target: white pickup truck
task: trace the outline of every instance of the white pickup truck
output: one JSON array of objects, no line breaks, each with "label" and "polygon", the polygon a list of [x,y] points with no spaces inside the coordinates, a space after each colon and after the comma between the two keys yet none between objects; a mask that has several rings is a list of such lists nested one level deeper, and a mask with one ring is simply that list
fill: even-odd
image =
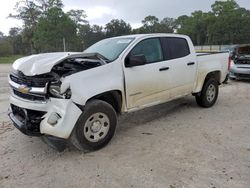
[{"label": "white pickup truck", "polygon": [[126,112],[131,112],[189,95],[194,95],[198,104],[203,107],[212,107],[217,99],[219,87],[228,73],[228,53],[207,54],[205,53],[197,55],[189,37],[183,35],[169,34],[142,34],[117,37],[103,40],[93,45],[83,52],[79,53],[50,53],[33,55],[19,59],[14,62],[12,71],[9,76],[9,83],[11,88],[9,116],[15,126],[26,135],[35,136],[41,136],[47,143],[52,144],[60,150],[64,148],[61,143],[71,143],[79,149],[85,151],[97,150],[105,146],[111,139],[115,133],[117,121],[117,115]]}]

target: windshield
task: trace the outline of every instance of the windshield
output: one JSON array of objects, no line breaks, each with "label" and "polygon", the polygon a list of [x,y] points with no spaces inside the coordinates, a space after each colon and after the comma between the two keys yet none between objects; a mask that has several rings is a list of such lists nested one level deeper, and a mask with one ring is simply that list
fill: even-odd
[{"label": "windshield", "polygon": [[85,50],[84,53],[99,53],[110,61],[113,61],[118,58],[118,57],[125,49],[134,39],[135,38],[108,38],[110,39],[105,39],[94,44]]}]

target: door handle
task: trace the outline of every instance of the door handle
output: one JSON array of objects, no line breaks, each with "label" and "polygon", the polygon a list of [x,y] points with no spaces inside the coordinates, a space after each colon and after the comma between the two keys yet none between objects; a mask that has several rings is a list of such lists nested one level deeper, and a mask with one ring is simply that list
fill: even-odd
[{"label": "door handle", "polygon": [[189,66],[195,65],[195,62],[190,62],[186,64]]},{"label": "door handle", "polygon": [[169,70],[169,67],[163,67],[158,70],[160,71],[165,71]]}]

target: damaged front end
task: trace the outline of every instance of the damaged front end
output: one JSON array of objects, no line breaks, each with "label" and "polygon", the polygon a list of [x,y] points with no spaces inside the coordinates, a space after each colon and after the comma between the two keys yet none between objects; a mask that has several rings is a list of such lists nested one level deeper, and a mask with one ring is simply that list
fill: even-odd
[{"label": "damaged front end", "polygon": [[[80,108],[71,99],[71,90],[69,84],[64,84],[65,78],[73,74],[107,64],[106,61],[97,54],[73,54],[58,60],[49,64],[45,62],[46,65],[51,67],[49,72],[42,71],[43,66],[39,64],[27,62],[32,66],[28,70],[24,61],[16,63],[20,65],[13,64],[14,69],[9,76],[9,83],[11,87],[10,105],[9,116],[16,128],[17,128],[23,133],[30,136],[37,136],[48,135],[60,138],[68,139],[74,126],[82,112]],[[35,75],[36,70],[35,67],[41,74]],[[32,59],[31,57],[28,61]]]},{"label": "damaged front end", "polygon": [[243,45],[235,48],[232,54],[232,56],[233,62],[231,66],[230,71],[229,77],[232,79],[239,79],[237,80],[245,79],[249,80],[250,78],[250,46],[248,45]]}]

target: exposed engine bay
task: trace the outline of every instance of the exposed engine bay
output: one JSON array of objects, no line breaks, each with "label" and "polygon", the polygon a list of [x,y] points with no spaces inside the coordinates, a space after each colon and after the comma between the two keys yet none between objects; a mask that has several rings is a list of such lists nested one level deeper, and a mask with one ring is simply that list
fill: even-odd
[{"label": "exposed engine bay", "polygon": [[54,73],[61,77],[65,77],[72,74],[82,71],[90,69],[103,65],[107,63],[107,59],[99,54],[98,53],[95,53],[91,54],[82,54],[81,56],[77,55],[67,58],[58,64],[53,67],[51,72],[52,74]]},{"label": "exposed engine bay", "polygon": [[57,65],[55,65],[52,69],[51,73],[61,77],[65,77],[72,74],[82,71],[100,66],[104,64],[101,60],[88,59],[84,58],[80,58],[76,57],[77,58],[70,58],[65,60]]},{"label": "exposed engine bay", "polygon": [[250,46],[248,45],[242,45],[244,46],[239,46],[234,49],[232,57],[234,59],[234,63],[237,64],[241,64],[250,65]]},{"label": "exposed engine bay", "polygon": [[[67,99],[71,97],[70,87],[65,93],[61,93],[61,89],[60,87],[64,78],[75,73],[101,66],[107,63],[107,60],[99,54],[94,53],[92,54],[74,54],[67,57],[63,59],[57,63],[52,67],[50,72],[42,74],[31,76],[27,76],[21,71],[14,71],[11,73],[9,78],[16,87],[12,87],[13,89],[13,93],[21,98],[28,100],[37,101],[46,101],[50,96],[58,98],[65,98]],[[20,86],[25,87],[22,89],[20,89]],[[37,88],[39,88],[39,92],[37,92]]]}]

